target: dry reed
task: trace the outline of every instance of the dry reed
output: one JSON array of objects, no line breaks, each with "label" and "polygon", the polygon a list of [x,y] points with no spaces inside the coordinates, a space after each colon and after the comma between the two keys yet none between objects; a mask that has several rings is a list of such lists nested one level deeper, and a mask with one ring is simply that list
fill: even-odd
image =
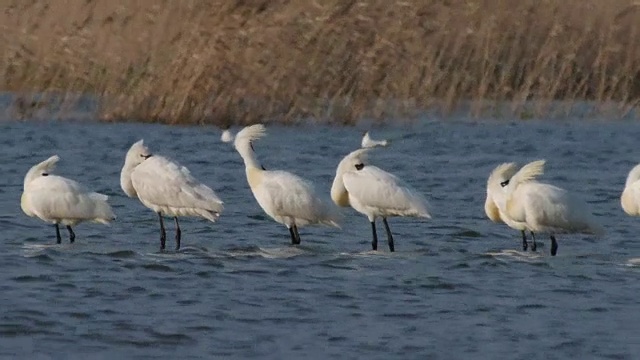
[{"label": "dry reed", "polygon": [[2,30],[0,69],[0,89],[18,94],[45,93],[45,99],[21,100],[20,107],[32,108],[52,97],[62,101],[61,112],[76,105],[83,94],[90,94],[98,103],[100,119],[109,121],[130,120],[188,124],[209,123],[220,125],[261,121],[294,121],[307,118],[348,124],[362,118],[410,117],[430,109],[446,113],[463,108],[475,116],[493,115],[540,116],[567,112],[584,100],[598,103],[597,112],[613,110],[617,117],[637,109],[640,97],[640,2],[621,0],[309,0],[219,0],[205,1],[137,0],[0,0],[0,22]]}]

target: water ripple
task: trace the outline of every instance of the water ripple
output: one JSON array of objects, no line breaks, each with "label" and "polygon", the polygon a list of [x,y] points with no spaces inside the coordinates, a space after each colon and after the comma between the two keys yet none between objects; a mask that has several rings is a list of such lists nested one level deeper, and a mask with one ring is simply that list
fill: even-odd
[{"label": "water ripple", "polygon": [[[365,217],[346,207],[341,229],[318,226],[304,226],[302,246],[290,246],[286,228],[264,215],[247,186],[242,161],[233,147],[219,142],[219,130],[205,127],[49,122],[1,123],[0,142],[5,150],[0,198],[0,221],[4,237],[0,245],[0,358],[171,358],[192,359],[229,358],[291,359],[486,358],[635,358],[640,349],[632,334],[637,334],[640,261],[639,222],[620,211],[619,195],[627,173],[636,163],[640,123],[509,121],[427,121],[372,129],[377,136],[395,139],[389,147],[370,152],[372,162],[407,181],[431,200],[433,220],[391,219],[397,252],[389,253],[384,228],[378,223],[379,251],[371,251],[371,228]],[[576,235],[561,237],[558,257],[549,256],[549,240],[540,238],[538,252],[522,251],[518,232],[485,218],[483,206],[487,176],[496,164],[507,161],[523,162],[540,158],[548,159],[543,180],[571,189],[587,200],[608,231],[602,239]],[[178,159],[201,180],[216,190],[225,202],[225,211],[216,224],[196,218],[181,218],[183,249],[158,252],[159,225],[154,214],[122,192],[118,181],[125,151],[141,137],[154,151]],[[108,195],[119,219],[109,226],[84,222],[76,227],[76,243],[55,244],[53,227],[21,213],[19,205],[23,176],[32,164],[57,152],[61,158],[57,171]],[[269,135],[254,146],[268,168],[290,170],[315,182],[317,189],[328,196],[338,160],[357,147],[365,124],[350,128],[315,126],[286,127],[269,124]],[[175,225],[167,220],[167,236],[171,248]]]}]

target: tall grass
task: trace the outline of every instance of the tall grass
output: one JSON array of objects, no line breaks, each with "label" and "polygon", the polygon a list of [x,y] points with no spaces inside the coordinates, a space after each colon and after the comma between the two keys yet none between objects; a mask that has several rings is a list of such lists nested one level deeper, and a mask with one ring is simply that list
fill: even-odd
[{"label": "tall grass", "polygon": [[640,98],[640,1],[616,0],[299,0],[135,0],[1,0],[0,5],[1,31],[0,90],[22,93],[40,92],[62,98],[65,104],[74,104],[80,94],[93,94],[98,100],[100,117],[107,121],[130,120],[176,123],[246,123],[256,121],[294,121],[303,118],[349,123],[361,118],[409,117],[428,109],[445,113],[462,108],[474,115],[551,115],[566,112],[582,100],[603,104],[597,112],[610,111],[617,117],[637,108]]}]

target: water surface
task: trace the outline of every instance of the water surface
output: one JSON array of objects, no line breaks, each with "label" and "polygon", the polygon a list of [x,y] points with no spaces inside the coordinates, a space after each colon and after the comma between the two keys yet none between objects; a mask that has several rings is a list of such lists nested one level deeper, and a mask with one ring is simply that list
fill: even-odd
[{"label": "water surface", "polygon": [[[68,122],[2,122],[0,126],[2,176],[0,182],[0,357],[42,359],[57,358],[134,359],[168,358],[353,359],[462,359],[477,358],[542,359],[591,358],[636,359],[640,350],[640,258],[640,219],[625,216],[618,203],[627,173],[640,159],[640,124],[629,122],[515,122],[423,121],[415,124],[372,128],[371,137],[392,139],[392,145],[371,155],[373,163],[400,176],[428,197],[432,205],[433,220],[391,219],[397,253],[388,253],[383,228],[379,226],[381,252],[370,252],[370,227],[365,217],[348,208],[341,228],[303,227],[301,247],[290,247],[287,229],[264,216],[246,184],[241,158],[230,145],[219,142],[220,131],[214,128]],[[485,218],[483,208],[487,175],[500,161],[525,162],[541,158],[548,159],[544,180],[579,193],[590,205],[609,233],[602,240],[580,235],[559,236],[559,256],[549,257],[549,241],[541,235],[538,253],[520,252],[519,233]],[[119,186],[119,173],[127,148],[141,137],[154,152],[178,159],[225,200],[226,209],[217,224],[198,219],[182,219],[183,250],[160,253],[156,216],[134,199],[127,198]],[[119,219],[110,226],[83,224],[76,227],[77,243],[56,245],[53,227],[23,214],[19,206],[23,176],[31,166],[55,153],[61,156],[57,171],[109,196]],[[350,128],[315,126],[284,127],[268,126],[268,136],[254,145],[266,168],[290,170],[311,180],[328,195],[335,168],[341,157],[357,147],[364,127]],[[167,220],[169,248],[173,246],[173,223]]]}]

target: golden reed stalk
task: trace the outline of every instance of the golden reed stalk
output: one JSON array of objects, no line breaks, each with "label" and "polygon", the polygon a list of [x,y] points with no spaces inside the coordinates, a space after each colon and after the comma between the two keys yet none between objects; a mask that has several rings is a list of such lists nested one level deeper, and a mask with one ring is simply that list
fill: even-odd
[{"label": "golden reed stalk", "polygon": [[219,125],[269,121],[289,122],[307,118],[349,124],[361,118],[380,119],[410,117],[428,110],[446,113],[463,108],[473,115],[546,116],[565,113],[582,101],[595,101],[598,113],[613,111],[618,117],[636,109],[640,98],[640,0],[370,0],[172,0],[0,0],[0,25],[2,29],[0,90],[21,94],[42,93],[47,95],[33,100],[18,97],[16,109],[36,108],[48,98],[62,99],[60,110],[69,109],[86,93],[97,99],[100,118],[107,121],[130,120],[187,124],[210,123]]}]

